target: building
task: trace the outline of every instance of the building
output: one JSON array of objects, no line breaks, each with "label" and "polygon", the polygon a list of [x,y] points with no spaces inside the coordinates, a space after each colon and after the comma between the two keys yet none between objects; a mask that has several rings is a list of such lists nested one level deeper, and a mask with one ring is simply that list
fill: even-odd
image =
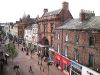
[{"label": "building", "polygon": [[62,4],[62,8],[60,9],[49,12],[48,13],[48,9],[44,9],[44,13],[43,13],[42,17],[38,18],[38,22],[37,20],[38,24],[38,33],[39,39],[38,43],[41,48],[41,52],[42,50],[41,55],[42,57],[47,56],[49,56],[53,60],[52,56],[53,58],[53,54],[52,51],[50,55],[48,54],[49,48],[50,47],[54,47],[54,40],[55,34],[54,29],[59,26],[64,22],[67,20],[69,20],[73,18],[69,10],[69,6],[68,2],[63,2]]},{"label": "building", "polygon": [[27,26],[35,23],[35,19],[31,18],[30,19],[30,15],[23,14],[25,15],[21,18],[20,19],[19,21],[16,21],[16,24],[18,24],[18,37],[20,38],[24,38],[24,30]]},{"label": "building", "polygon": [[[75,19],[71,19],[71,20],[63,24],[61,25],[63,26],[57,27],[57,29],[55,31],[55,45],[54,49],[60,54],[76,62],[73,63],[78,63],[85,66],[98,72],[100,72],[100,45],[99,41],[100,43],[100,16],[95,16],[95,13],[92,11],[81,10],[80,14],[80,18]],[[82,72],[81,67],[80,69],[81,70],[79,73],[77,72],[75,72],[81,75],[82,75]],[[72,72],[71,72],[72,75],[76,74]],[[75,71],[75,66],[74,69]]]},{"label": "building", "polygon": [[43,38],[44,37],[48,40],[49,44],[49,46],[53,47],[54,35],[54,30],[57,26],[61,26],[59,25],[61,24],[65,21],[69,19],[72,19],[73,18],[69,10],[69,6],[68,2],[63,2],[62,4],[62,8],[60,9],[49,12],[48,13],[48,9],[44,9],[44,13],[43,13],[42,17],[39,18],[38,21],[39,34],[39,38]]},{"label": "building", "polygon": [[34,46],[37,45],[38,41],[38,24],[33,24],[32,27],[32,32],[33,30],[32,35],[32,43]]}]

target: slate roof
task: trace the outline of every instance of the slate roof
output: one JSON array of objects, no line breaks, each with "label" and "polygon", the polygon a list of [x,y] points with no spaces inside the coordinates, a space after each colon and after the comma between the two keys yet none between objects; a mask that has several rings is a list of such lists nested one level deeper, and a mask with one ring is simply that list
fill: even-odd
[{"label": "slate roof", "polygon": [[96,29],[100,29],[100,16],[96,16],[94,17],[89,18],[91,19],[84,21],[79,20],[81,19],[72,19],[69,21],[63,24],[62,25],[62,26],[55,28],[58,29],[73,29],[82,30],[80,29],[84,30],[88,30],[91,29],[89,30],[94,29],[95,30]]},{"label": "slate roof", "polygon": [[54,11],[48,12],[42,15],[45,16],[56,15],[60,13],[62,9],[59,9]]},{"label": "slate roof", "polygon": [[32,24],[29,25],[24,29],[28,30],[32,30]]}]

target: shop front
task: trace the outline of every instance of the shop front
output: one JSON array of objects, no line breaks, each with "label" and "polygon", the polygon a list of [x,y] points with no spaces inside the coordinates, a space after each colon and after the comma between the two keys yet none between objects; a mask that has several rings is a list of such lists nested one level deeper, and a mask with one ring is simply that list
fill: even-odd
[{"label": "shop front", "polygon": [[89,68],[82,65],[82,75],[100,75],[100,73],[97,72]]},{"label": "shop front", "polygon": [[62,66],[61,68],[63,72],[67,75],[70,75],[70,64],[71,64],[69,59],[66,58],[62,56],[61,58],[61,62]]},{"label": "shop front", "polygon": [[79,64],[71,60],[71,73],[69,74],[74,75],[82,75],[82,66]]},{"label": "shop front", "polygon": [[55,53],[54,56],[54,65],[56,65],[56,67],[62,71],[63,72],[65,73],[63,74],[70,75],[70,67],[71,63],[69,59],[57,53]]},{"label": "shop front", "polygon": [[61,70],[62,65],[60,61],[61,61],[61,55],[60,55],[56,53],[54,55],[54,66],[55,64],[57,68]]}]

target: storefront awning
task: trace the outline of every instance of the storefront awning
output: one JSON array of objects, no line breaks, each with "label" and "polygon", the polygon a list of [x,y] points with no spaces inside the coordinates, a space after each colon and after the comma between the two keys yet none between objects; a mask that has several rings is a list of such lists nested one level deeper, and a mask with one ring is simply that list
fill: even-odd
[{"label": "storefront awning", "polygon": [[37,46],[42,47],[49,47],[49,45],[47,45],[37,44]]},{"label": "storefront awning", "polygon": [[55,52],[56,51],[52,48],[49,48],[49,51]]}]

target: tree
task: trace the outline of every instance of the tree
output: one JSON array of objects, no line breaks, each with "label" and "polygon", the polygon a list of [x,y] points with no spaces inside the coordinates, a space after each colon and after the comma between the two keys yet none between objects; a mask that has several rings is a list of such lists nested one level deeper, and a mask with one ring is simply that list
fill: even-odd
[{"label": "tree", "polygon": [[13,43],[9,43],[8,46],[8,51],[10,56],[11,56],[13,62],[14,57],[18,56],[17,55],[17,52],[15,47]]}]

